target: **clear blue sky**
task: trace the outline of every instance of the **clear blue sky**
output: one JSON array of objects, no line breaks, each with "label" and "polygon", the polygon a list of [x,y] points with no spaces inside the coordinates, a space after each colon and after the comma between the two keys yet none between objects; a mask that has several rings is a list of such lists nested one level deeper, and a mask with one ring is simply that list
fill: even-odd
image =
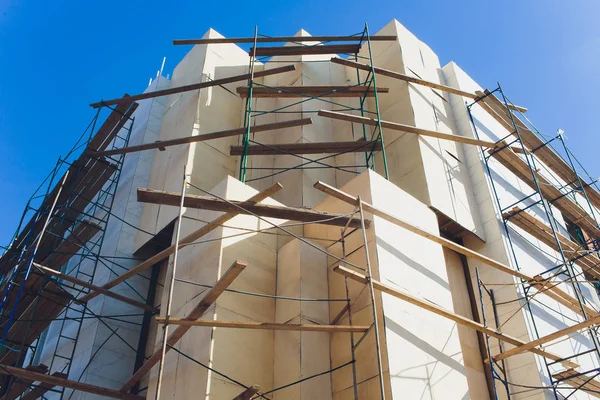
[{"label": "clear blue sky", "polygon": [[199,37],[211,26],[226,36],[252,36],[255,23],[261,33],[272,35],[293,35],[300,27],[315,35],[357,33],[367,21],[373,33],[395,17],[435,51],[443,64],[453,59],[483,86],[493,88],[498,80],[513,102],[529,108],[529,116],[542,132],[552,135],[559,127],[566,132],[568,144],[593,176],[600,176],[598,122],[600,75],[600,2],[596,0],[450,1],[349,0],[345,1],[244,1],[236,5],[234,1],[84,1],[0,0],[0,213],[0,244],[8,244],[28,198],[54,165],[59,155],[65,155],[95,113],[87,104],[94,101],[142,91],[160,66],[163,56],[167,56],[166,72],[170,72],[189,48],[170,44],[172,39]]}]

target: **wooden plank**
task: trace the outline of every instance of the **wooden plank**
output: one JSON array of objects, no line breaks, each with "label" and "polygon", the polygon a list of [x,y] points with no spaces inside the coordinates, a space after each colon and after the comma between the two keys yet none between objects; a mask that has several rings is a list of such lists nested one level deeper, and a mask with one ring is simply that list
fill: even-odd
[{"label": "wooden plank", "polygon": [[[269,37],[256,37],[256,43],[295,42],[323,42],[356,41],[365,41],[367,40],[366,36],[358,35],[351,36],[291,36]],[[187,39],[173,40],[173,45],[209,44],[243,43],[254,43],[255,39],[254,37],[235,37],[233,38],[220,38],[198,39]],[[397,41],[397,36],[393,35],[376,35],[368,37],[370,41]]]},{"label": "wooden plank", "polygon": [[[189,321],[193,321],[199,319],[211,306],[217,299],[227,288],[241,273],[247,266],[245,263],[236,260],[231,266],[221,277],[217,282],[214,287],[209,290],[203,298],[188,315],[185,319]],[[120,390],[122,392],[127,392],[131,389],[160,361],[162,354],[162,349],[158,349],[153,354],[133,375]],[[191,328],[191,326],[178,326],[168,338],[166,352],[170,350],[170,346],[174,346]]]},{"label": "wooden plank", "polygon": [[[540,290],[540,286],[537,279],[515,270],[510,267],[449,240],[432,233],[426,231],[374,207],[370,204],[363,201],[363,209],[367,212],[384,219],[412,232],[459,253],[483,263],[498,270],[531,283],[534,288]],[[554,285],[555,286],[545,287],[543,293],[572,310],[580,315],[585,316],[577,300]],[[323,192],[347,203],[356,206],[357,202],[356,198],[336,188],[334,188],[322,182],[318,182],[313,186]],[[594,315],[597,313],[584,304],[584,311],[589,315]]]},{"label": "wooden plank", "polygon": [[[107,156],[116,154],[127,153],[159,148],[160,149],[171,146],[186,144],[229,137],[243,135],[249,130],[245,128],[239,128],[221,131],[174,139],[132,146],[124,148],[93,153],[89,154],[92,156]],[[312,124],[312,118],[304,118],[279,122],[260,125],[255,125],[250,127],[250,132],[254,133],[307,125]]]},{"label": "wooden plank", "polygon": [[69,261],[80,249],[84,247],[87,242],[99,232],[101,228],[96,224],[86,220],[84,220],[79,224],[67,238],[62,241],[42,263],[47,265],[51,262],[54,267],[59,269]]},{"label": "wooden plank", "polygon": [[[278,97],[282,98],[301,97],[324,97],[328,98],[339,97],[375,97],[375,91],[369,86],[286,86],[272,87],[254,86],[252,89],[252,98],[267,98]],[[247,98],[249,94],[249,86],[237,87],[237,93],[243,98]],[[384,94],[389,92],[389,88],[381,88],[377,87],[377,94]]]},{"label": "wooden plank", "polygon": [[[416,127],[382,120],[380,121],[382,128],[410,133],[447,140],[490,148],[496,148],[497,144],[494,142],[486,141],[450,134],[418,128]],[[319,116],[340,120],[374,126],[378,125],[377,119],[331,111],[325,110],[320,110],[318,113]]]},{"label": "wooden plank", "polygon": [[362,46],[359,44],[339,44],[337,45],[312,45],[308,46],[304,45],[298,46],[287,46],[265,47],[256,47],[256,54],[253,46],[248,52],[251,57],[254,53],[258,57],[263,56],[271,57],[269,56],[284,56],[307,55],[332,54],[357,54]]},{"label": "wooden plank", "polygon": [[[151,92],[116,99],[106,100],[90,104],[91,107],[96,108],[128,102],[158,97],[200,89],[210,87],[217,86],[229,83],[248,80],[252,78],[252,74],[248,73],[246,74],[238,75],[225,78],[198,83]],[[256,78],[278,74],[295,70],[295,65],[288,65],[286,66],[278,67],[261,71],[254,72],[254,78]]]},{"label": "wooden plank", "polygon": [[[272,218],[310,223],[321,223],[326,225],[341,226],[348,226],[352,228],[357,228],[361,226],[359,218],[349,218],[341,214],[330,213],[304,208],[289,207],[276,205],[250,204],[246,202],[230,200],[226,201],[214,197],[198,195],[186,195],[184,201],[184,207],[227,212],[236,212],[247,215],[257,215],[261,217]],[[180,193],[162,191],[144,188],[138,188],[137,193],[137,200],[140,202],[175,206],[179,205],[181,197]]]},{"label": "wooden plank", "polygon": [[[126,99],[116,106],[111,112],[97,131],[93,138],[89,142],[87,148],[96,151],[101,148],[105,148],[108,144],[108,139],[113,131],[115,131],[118,126],[122,127],[127,119],[124,116],[132,104],[132,101],[124,101],[129,99],[129,95],[127,93],[121,98]],[[137,108],[137,104],[134,106]]]},{"label": "wooden plank", "polygon": [[[519,130],[519,134],[526,148],[531,151],[535,151],[535,156],[546,165],[565,182],[575,189],[579,189],[580,182],[584,188],[589,200],[596,208],[600,209],[600,193],[584,179],[580,177],[578,179],[576,174],[568,163],[540,138],[515,115],[512,116]],[[481,96],[487,95],[483,102],[479,102],[486,111],[497,114],[501,118],[507,122],[503,125],[510,132],[514,132],[514,126],[510,123],[511,119],[505,106],[502,102],[487,90],[476,93]]]},{"label": "wooden plank", "polygon": [[[247,152],[248,155],[283,155],[287,153],[298,154],[330,154],[341,153],[362,152],[381,151],[382,146],[380,141],[370,141],[358,140],[360,141],[334,142],[293,143],[281,144],[255,145],[248,145]],[[245,146],[231,146],[230,155],[235,156],[244,155]]]},{"label": "wooden plank", "polygon": [[545,344],[562,337],[600,323],[600,315],[597,316],[584,321],[569,327],[565,328],[524,344],[503,352],[495,356],[493,356],[494,360],[498,361],[509,357],[532,349]]},{"label": "wooden plank", "polygon": [[559,384],[563,382],[566,384],[583,391],[596,398],[600,398],[600,382],[596,380],[593,376],[589,376],[585,374],[582,374],[578,371],[574,369],[569,369],[553,375],[554,380],[560,380]]},{"label": "wooden plank", "polygon": [[[372,67],[376,74],[385,76],[404,81],[440,90],[454,94],[474,99],[478,96],[474,93],[468,92],[453,88],[449,86],[438,84],[413,77],[408,76],[404,74],[386,69],[377,67]],[[372,68],[371,65],[361,63],[341,58],[335,57],[330,59],[332,63],[334,63],[370,72]]]},{"label": "wooden plank", "polygon": [[[540,174],[534,171],[535,176],[539,184],[539,189],[543,197],[550,202],[567,218],[578,225],[594,238],[600,238],[600,231],[596,225],[595,220],[583,209]],[[505,167],[525,183],[533,190],[537,190],[535,182],[528,164],[513,151],[509,148],[505,148],[497,151],[491,150],[488,152]]]},{"label": "wooden plank", "polygon": [[252,386],[246,389],[241,393],[232,400],[249,400],[261,390],[261,389],[260,385],[252,385]]},{"label": "wooden plank", "polygon": [[101,287],[92,284],[67,274],[63,274],[62,272],[46,267],[37,263],[33,265],[45,273],[52,275],[64,280],[100,293],[117,300],[141,309],[154,313],[158,313],[159,309],[145,303],[134,300],[130,298],[110,291]]},{"label": "wooden plank", "polygon": [[[41,383],[36,386],[28,393],[21,397],[21,400],[34,400],[42,398],[42,396],[54,387],[55,385],[45,382],[47,383]],[[52,376],[57,377],[64,379],[68,379],[68,375],[57,371],[52,374]]]},{"label": "wooden plank", "polygon": [[[556,233],[560,246],[560,250],[552,232],[552,228],[544,222],[523,211],[518,207],[514,207],[509,211],[504,213],[503,217],[516,226],[535,237],[542,242],[557,251],[562,251],[567,259],[573,261],[582,267],[582,269],[600,280],[600,260],[596,255],[574,242],[557,231]],[[587,255],[580,255],[580,251],[587,252]]]},{"label": "wooden plank", "polygon": [[[178,318],[169,318],[169,324],[184,326],[190,326],[211,327],[226,328],[243,329],[266,330],[298,331],[315,332],[366,332],[369,328],[369,326],[332,325],[302,324],[278,323],[245,322],[239,321],[200,320],[191,321],[186,319]],[[157,317],[156,320],[159,324],[164,324],[167,320],[162,317]]]},{"label": "wooden plank", "polygon": [[36,381],[51,384],[55,386],[63,387],[75,390],[107,397],[126,400],[145,400],[144,396],[135,395],[124,393],[119,391],[98,386],[66,379],[59,376],[50,375],[15,367],[8,365],[4,365],[0,364],[0,374],[11,375],[27,380]]},{"label": "wooden plank", "polygon": [[[175,245],[173,245],[151,257],[134,267],[103,285],[102,289],[109,289],[142,272],[151,267],[155,264],[169,257],[175,250]],[[180,248],[185,246],[199,239],[210,232],[219,227],[239,214],[237,210],[234,212],[224,214],[183,238],[180,242]],[[248,204],[255,204],[271,196],[277,192],[282,188],[281,184],[277,183],[263,191],[258,193],[251,197],[245,202]],[[86,302],[100,294],[98,292],[94,292],[82,297],[80,301]]]},{"label": "wooden plank", "polygon": [[[31,379],[19,378],[18,380],[14,380],[10,386],[10,390],[2,398],[2,400],[15,400],[20,396],[35,382]],[[48,366],[41,364],[37,366],[30,365],[24,369],[30,371],[46,374],[48,370]]]},{"label": "wooden plank", "polygon": [[[408,82],[444,91],[454,94],[473,99],[477,99],[478,95],[474,93],[464,91],[445,85],[439,84],[414,77],[411,77],[404,74],[386,69],[375,67],[373,67],[374,72],[380,75],[386,76]],[[335,57],[330,62],[366,71],[371,71],[371,65],[360,63],[346,59]],[[527,109],[523,107],[514,106],[514,109],[523,113],[527,111]]]},{"label": "wooden plank", "polygon": [[[452,312],[424,299],[420,299],[407,292],[395,287],[387,285],[375,280],[371,279],[374,287],[376,289],[408,302],[414,305],[453,321],[459,324],[478,331],[505,342],[518,346],[525,344],[522,340],[503,334],[494,329],[489,328],[482,324]],[[336,266],[334,271],[352,280],[366,284],[369,282],[369,278],[362,274],[360,274],[342,266]],[[554,361],[559,361],[563,357],[539,349],[533,348],[528,350]],[[561,362],[564,366],[573,367],[579,366],[575,363],[567,360]]]}]

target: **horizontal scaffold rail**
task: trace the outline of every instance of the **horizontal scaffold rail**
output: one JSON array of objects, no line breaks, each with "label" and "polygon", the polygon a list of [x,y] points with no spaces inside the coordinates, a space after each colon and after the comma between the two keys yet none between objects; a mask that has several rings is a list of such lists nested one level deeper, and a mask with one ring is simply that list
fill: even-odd
[{"label": "horizontal scaffold rail", "polygon": [[[328,98],[333,97],[356,97],[360,98],[367,97],[375,97],[375,90],[368,86],[329,86],[322,85],[318,86],[284,86],[274,87],[252,86],[252,98],[289,97],[324,97]],[[246,86],[237,88],[237,93],[243,98],[249,97],[250,88]],[[377,94],[389,93],[389,88],[383,88],[377,87]]]},{"label": "horizontal scaffold rail", "polygon": [[[354,35],[352,36],[291,36],[269,37],[248,37],[226,38],[192,39],[185,39],[173,40],[174,45],[208,44],[246,43],[254,43],[256,39],[256,43],[274,43],[281,42],[285,43],[290,42],[336,42],[359,41],[367,40],[363,35]],[[397,41],[397,36],[393,35],[376,35],[368,37],[370,41]]]},{"label": "horizontal scaffold rail", "polygon": [[[560,243],[560,250],[557,246],[551,227],[547,224],[522,210],[518,207],[514,207],[513,209],[503,214],[503,217],[526,232],[532,235],[545,244],[557,251],[562,251],[567,259],[576,263],[582,266],[584,270],[600,280],[600,259],[594,254],[571,240],[560,233],[556,231],[556,235]],[[580,252],[588,253],[582,255]]]},{"label": "horizontal scaffold rail", "polygon": [[[232,321],[206,320],[199,320],[191,321],[187,319],[177,318],[168,318],[168,324],[184,326],[214,327],[223,328],[243,329],[264,330],[302,331],[309,332],[365,332],[369,330],[369,326],[331,325],[305,324],[281,323],[268,323],[254,322]],[[163,324],[167,322],[166,318],[161,317],[157,317],[156,320],[159,324]]]},{"label": "horizontal scaffold rail", "polygon": [[280,155],[290,153],[290,155],[301,154],[322,154],[360,152],[373,151],[381,151],[382,145],[380,141],[371,141],[357,140],[359,141],[337,142],[294,143],[284,144],[250,145],[245,148],[245,146],[231,146],[230,155],[237,156],[245,154],[250,155]]},{"label": "horizontal scaffold rail", "polygon": [[[246,268],[247,264],[236,260],[230,267],[220,278],[188,315],[185,319],[192,321],[200,319],[216,301],[218,298],[241,273]],[[158,349],[144,363],[125,384],[119,391],[125,393],[132,389],[161,359],[162,355],[162,350]],[[191,328],[191,326],[179,326],[168,336],[166,351],[167,353]]]},{"label": "horizontal scaffold rail", "polygon": [[[116,286],[130,278],[138,274],[143,272],[162,260],[167,259],[175,250],[175,245],[172,245],[113,279],[102,286],[103,289],[109,289]],[[221,226],[239,214],[238,210],[226,213],[222,215],[180,240],[179,249],[197,240]],[[279,182],[270,187],[254,195],[245,202],[252,205],[262,201],[278,192],[283,187]],[[91,292],[78,300],[86,302],[99,295],[99,292]]]},{"label": "horizontal scaffold rail", "polygon": [[[307,223],[318,223],[329,225],[356,228],[361,228],[361,223],[359,219],[340,214],[331,213],[304,208],[299,208],[275,205],[257,204],[250,204],[249,202],[229,200],[227,201],[208,196],[196,195],[186,195],[183,202],[184,207],[196,208],[214,211],[233,212],[249,215],[257,215],[262,217],[296,221]],[[175,206],[179,206],[181,201],[181,194],[179,193],[162,191],[144,188],[138,188],[137,193],[137,200],[140,202]],[[368,225],[371,221],[365,221]]]},{"label": "horizontal scaffold rail", "polygon": [[495,148],[499,145],[494,142],[486,141],[450,134],[433,131],[393,122],[386,121],[365,117],[326,110],[319,110],[318,115],[323,117],[357,123],[373,126],[378,126],[379,122],[382,128],[410,133],[463,143],[475,145],[490,148]]},{"label": "horizontal scaffold rail", "polygon": [[[238,128],[234,129],[208,133],[203,133],[198,135],[181,138],[160,141],[118,149],[105,151],[91,154],[93,156],[109,156],[117,154],[134,152],[158,148],[162,150],[167,147],[172,146],[192,143],[229,137],[242,135],[248,132],[248,128]],[[250,133],[255,133],[300,126],[312,124],[312,118],[304,118],[300,119],[271,123],[260,125],[255,125],[250,127]]]},{"label": "horizontal scaffold rail", "polygon": [[[539,284],[539,279],[527,275],[508,266],[456,243],[420,228],[383,211],[370,204],[363,201],[362,204],[365,211],[388,221],[420,236],[430,240],[467,257],[471,258],[491,267],[525,281],[529,283],[535,288],[539,290],[543,289],[543,293],[581,316],[592,315],[599,314],[584,303],[583,307],[586,312],[583,312],[577,300],[559,288],[554,284],[549,286]],[[336,188],[330,186],[322,182],[317,182],[314,187],[329,195],[356,207],[358,201],[356,198]]]},{"label": "horizontal scaffold rail", "polygon": [[[465,91],[448,86],[413,77],[397,72],[377,67],[373,67],[367,64],[360,63],[346,59],[335,57],[330,62],[370,72],[372,70],[377,74],[416,84],[444,91],[472,99],[476,99],[480,97],[477,94]],[[523,113],[527,111],[525,107],[514,106],[514,109]]]},{"label": "horizontal scaffold rail", "polygon": [[278,67],[261,71],[257,71],[252,74],[250,73],[239,75],[193,84],[156,91],[130,96],[109,100],[105,100],[90,104],[91,107],[96,108],[146,99],[153,98],[200,89],[210,87],[241,81],[249,80],[253,77],[256,78],[278,74],[295,70],[295,65],[285,65],[287,66]]},{"label": "horizontal scaffold rail", "polygon": [[[514,337],[499,332],[482,324],[460,315],[454,313],[424,299],[418,298],[403,290],[380,282],[342,266],[336,266],[334,271],[350,279],[364,284],[368,284],[370,280],[373,284],[374,288],[383,292],[410,303],[416,306],[451,320],[459,324],[481,332],[495,338],[516,346],[524,345],[526,343]],[[567,367],[577,367],[580,365],[568,360],[564,360],[558,355],[532,347],[529,351],[554,361],[558,361]]]},{"label": "horizontal scaffold rail", "polygon": [[145,400],[144,396],[133,395],[121,392],[116,390],[80,382],[66,379],[62,377],[49,375],[7,365],[0,364],[0,374],[15,376],[20,379],[40,382],[50,384],[54,386],[62,387],[84,392],[95,394],[106,397],[127,400]]},{"label": "horizontal scaffold rail", "polygon": [[259,57],[285,56],[308,55],[337,54],[357,54],[362,46],[359,44],[337,44],[335,45],[311,45],[307,46],[303,45],[297,46],[286,46],[264,47],[257,47],[254,53],[255,49],[253,46],[249,51],[249,55]]}]

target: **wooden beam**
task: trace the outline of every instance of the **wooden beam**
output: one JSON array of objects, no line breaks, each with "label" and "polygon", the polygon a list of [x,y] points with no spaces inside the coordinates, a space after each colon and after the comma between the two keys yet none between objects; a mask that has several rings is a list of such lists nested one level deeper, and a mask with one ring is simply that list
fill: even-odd
[{"label": "wooden beam", "polygon": [[[211,288],[203,298],[188,315],[185,319],[189,321],[193,321],[202,317],[203,315],[227,288],[240,274],[246,268],[247,264],[236,260],[226,272],[222,275],[213,288]],[[131,389],[160,361],[162,354],[162,349],[158,349],[153,354],[133,375],[120,390],[122,392],[127,392]],[[167,341],[168,345],[166,349],[167,353],[191,328],[191,326],[178,326],[169,337]]]},{"label": "wooden beam", "polygon": [[[91,156],[107,156],[117,154],[128,153],[158,148],[162,149],[166,147],[223,138],[242,135],[246,133],[249,129],[245,128],[239,128],[209,133],[206,133],[193,136],[162,141],[127,147],[119,149],[104,151],[102,152],[90,153]],[[312,118],[304,118],[299,119],[259,125],[250,126],[250,132],[254,133],[307,125],[312,124]]]},{"label": "wooden beam", "polygon": [[[377,74],[420,85],[462,96],[475,100],[479,98],[477,94],[460,90],[452,87],[428,81],[415,77],[411,77],[401,73],[377,67],[373,67],[373,69]],[[371,65],[359,63],[351,60],[334,57],[330,62],[366,71],[371,71]],[[527,109],[523,107],[514,106],[514,110],[525,113]]]},{"label": "wooden beam", "polygon": [[[380,141],[368,141],[361,140],[357,141],[335,142],[290,143],[284,144],[252,145],[247,146],[247,155],[284,155],[288,153],[297,154],[330,154],[341,153],[362,152],[381,151],[382,146]],[[245,151],[245,146],[231,146],[230,155],[235,156],[243,155]]]},{"label": "wooden beam", "polygon": [[[567,259],[576,263],[586,272],[600,280],[600,260],[595,254],[556,231],[556,235],[560,244],[560,248],[558,247],[551,227],[543,221],[538,219],[518,207],[514,207],[509,211],[504,213],[503,217],[511,223],[533,236],[548,246],[559,252],[562,251]],[[581,255],[580,251],[588,252],[586,255]]]},{"label": "wooden beam", "polygon": [[89,289],[130,305],[154,313],[158,313],[159,309],[145,303],[137,301],[125,296],[110,291],[101,287],[94,285],[72,276],[36,263],[33,264],[43,272],[64,280]]},{"label": "wooden beam", "polygon": [[[420,299],[405,291],[382,283],[371,278],[374,288],[388,294],[431,312],[453,321],[459,324],[481,332],[495,338],[517,346],[525,344],[526,343],[518,339],[502,333],[470,319],[454,313],[424,299]],[[360,274],[342,266],[336,266],[334,271],[352,280],[366,284],[370,281],[366,275]],[[562,357],[543,350],[532,348],[529,351],[547,358],[554,361],[562,360]],[[576,363],[567,360],[559,362],[568,367],[578,367]]]},{"label": "wooden beam", "polygon": [[[366,41],[366,38],[361,35],[356,35],[352,36],[304,36],[300,37],[296,36],[266,37],[257,37],[255,42],[260,43],[293,42],[323,42],[356,41]],[[209,44],[243,43],[254,43],[255,38],[251,37],[238,37],[236,38],[220,38],[198,39],[187,39],[173,40],[173,45]],[[370,41],[397,41],[397,36],[393,35],[376,35],[368,37]]]},{"label": "wooden beam", "polygon": [[[597,226],[595,219],[569,197],[556,187],[537,171],[533,171],[533,173],[539,185],[539,190],[544,198],[549,201],[568,219],[576,224],[594,238],[600,238],[600,231]],[[489,154],[491,155],[505,167],[514,174],[532,189],[537,191],[537,186],[532,175],[532,171],[527,163],[513,151],[509,148],[505,148],[497,151],[493,150],[489,150]]]},{"label": "wooden beam", "polygon": [[[328,98],[339,97],[356,97],[360,98],[365,97],[374,97],[375,93],[374,89],[368,86],[288,86],[270,87],[254,86],[252,89],[252,98],[270,98],[275,97],[279,98],[302,97],[324,97]],[[237,93],[243,98],[249,97],[249,86],[237,87]],[[377,94],[384,94],[389,92],[389,88],[377,87]]]},{"label": "wooden beam", "polygon": [[[473,93],[464,91],[447,86],[427,81],[417,78],[408,76],[404,74],[386,69],[375,67],[372,68],[377,74],[408,82],[444,91],[473,99],[477,98],[477,95]],[[332,57],[331,62],[333,63],[350,67],[366,71],[371,71],[372,67],[370,65],[336,57]]]},{"label": "wooden beam", "polygon": [[574,369],[570,369],[557,373],[552,376],[559,384],[563,382],[566,384],[571,386],[577,390],[581,390],[586,393],[597,398],[600,398],[600,382],[593,377],[595,376],[590,376],[583,374],[578,371]]},{"label": "wooden beam", "polygon": [[[180,318],[169,318],[169,324],[184,326],[217,327],[222,328],[265,330],[299,331],[314,332],[366,332],[370,326],[331,325],[303,324],[275,323],[245,322],[237,321],[201,320],[196,320],[192,321]],[[157,317],[156,320],[159,324],[164,324],[167,320],[162,317]]]},{"label": "wooden beam", "polygon": [[[43,398],[42,396],[50,390],[55,386],[51,383],[41,383],[36,386],[30,391],[26,394],[21,397],[21,400],[34,400]],[[56,371],[52,375],[52,376],[64,379],[68,378],[67,374]]]},{"label": "wooden beam", "polygon": [[[198,83],[151,92],[115,99],[105,100],[90,104],[91,107],[96,108],[128,102],[163,96],[195,90],[210,87],[251,79],[252,75],[250,73]],[[295,70],[295,65],[288,65],[286,66],[278,67],[261,71],[254,72],[254,78],[268,76]]]},{"label": "wooden beam", "polygon": [[532,349],[550,342],[554,340],[578,331],[600,323],[600,315],[599,315],[574,325],[552,333],[540,338],[521,345],[494,356],[493,355],[494,360],[498,361],[509,357]]},{"label": "wooden beam", "polygon": [[[19,378],[19,379],[12,382],[7,393],[2,396],[2,400],[15,400],[25,392],[34,382],[32,379]],[[30,371],[37,372],[45,375],[48,371],[48,366],[41,364],[36,366],[30,365],[25,368],[25,370]]]},{"label": "wooden beam", "polygon": [[[198,195],[186,195],[184,201],[184,207],[227,212],[236,212],[247,215],[257,215],[262,217],[296,221],[308,223],[321,223],[326,225],[341,226],[348,226],[353,228],[357,228],[361,226],[359,219],[351,217],[349,221],[347,216],[308,209],[274,205],[254,204],[250,204],[240,201],[225,201],[214,197]],[[138,188],[137,193],[137,200],[140,202],[175,206],[179,205],[181,198],[181,194],[144,188]]]},{"label": "wooden beam", "polygon": [[[382,128],[410,133],[447,140],[468,144],[491,148],[496,148],[497,144],[494,142],[480,140],[461,136],[423,129],[412,126],[386,121],[380,121]],[[317,113],[320,116],[340,120],[374,126],[378,126],[378,122],[376,119],[354,115],[331,111],[325,110],[321,110]]]},{"label": "wooden beam", "polygon": [[84,220],[74,228],[71,234],[66,238],[62,240],[59,244],[52,252],[42,263],[47,264],[51,262],[56,268],[59,268],[66,264],[86,243],[100,231],[100,226],[90,221]]},{"label": "wooden beam", "polygon": [[[370,204],[363,201],[363,209],[367,212],[384,219],[420,236],[430,240],[443,246],[466,256],[472,258],[509,274],[525,280],[531,280],[534,279],[501,263],[449,240],[427,231],[389,214],[381,210]],[[352,205],[357,205],[357,199],[346,193],[338,189],[319,181],[313,186],[317,189],[329,195]]]},{"label": "wooden beam", "polygon": [[262,389],[260,385],[252,385],[252,386],[246,389],[241,393],[232,400],[249,400]]},{"label": "wooden beam", "polygon": [[145,396],[141,396],[124,393],[116,390],[71,380],[66,379],[59,376],[49,375],[7,365],[0,364],[0,374],[11,375],[26,380],[36,381],[62,387],[106,397],[127,400],[145,400]]},{"label": "wooden beam", "polygon": [[265,47],[256,47],[256,54],[253,46],[248,52],[251,57],[254,53],[258,57],[263,56],[271,57],[269,56],[283,56],[306,55],[331,54],[357,54],[362,46],[359,44],[340,44],[336,45],[313,45],[287,46]]},{"label": "wooden beam", "polygon": [[[426,231],[387,213],[363,201],[363,209],[367,212],[384,219],[427,239],[482,263],[520,279],[530,282],[534,288],[540,290],[540,286],[538,280],[519,271],[514,270],[508,266],[458,244],[452,241]],[[554,285],[550,287],[543,287],[543,293],[577,313],[583,316],[585,315],[576,299],[571,296]],[[346,193],[336,188],[334,188],[322,182],[317,182],[314,187],[327,194],[354,206],[357,204],[357,199]],[[591,315],[597,314],[589,306],[584,305],[585,312]]]},{"label": "wooden beam", "polygon": [[[167,248],[113,279],[102,286],[103,289],[109,289],[142,272],[168,257],[175,252],[175,244]],[[239,214],[236,209],[236,212],[227,213],[222,215],[180,240],[179,248],[181,248],[197,240],[219,227]],[[255,204],[266,199],[279,191],[283,187],[279,182],[249,198],[246,202],[248,204]],[[86,302],[100,294],[99,292],[92,292],[78,300]]]}]

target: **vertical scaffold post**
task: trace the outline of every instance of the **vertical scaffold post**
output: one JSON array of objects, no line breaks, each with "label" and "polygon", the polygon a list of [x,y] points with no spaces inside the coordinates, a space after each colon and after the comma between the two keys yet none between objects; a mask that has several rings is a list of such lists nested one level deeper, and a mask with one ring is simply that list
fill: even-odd
[{"label": "vertical scaffold post", "polygon": [[385,400],[385,388],[383,372],[383,367],[381,353],[381,349],[379,332],[377,311],[375,291],[372,280],[372,270],[370,260],[370,256],[368,248],[368,241],[364,219],[364,214],[361,196],[357,196],[357,201],[359,209],[365,252],[370,294],[372,305],[373,323],[378,364],[379,380],[381,395],[381,399]]},{"label": "vertical scaffold post", "polygon": [[[381,124],[381,120],[379,104],[379,100],[377,88],[377,82],[375,73],[370,36],[367,23],[365,23],[365,31],[367,40],[369,56],[369,63],[371,70],[371,76],[374,95],[374,99],[377,119],[377,129],[378,133],[376,141],[381,143],[381,150],[382,158],[384,169],[385,178],[389,180],[389,176],[384,142],[383,137],[383,133]],[[372,151],[371,153],[371,161],[374,168],[374,156]]]},{"label": "vertical scaffold post", "polygon": [[241,182],[246,182],[247,167],[248,151],[250,136],[252,117],[252,105],[253,87],[254,73],[256,58],[256,52],[258,31],[258,27],[255,26],[252,56],[250,56],[249,69],[250,77],[248,81],[248,96],[246,100],[245,121],[246,132],[243,136],[242,143],[244,149],[240,161],[239,177]]},{"label": "vertical scaffold post", "polygon": [[163,335],[161,349],[161,354],[157,379],[155,398],[155,400],[159,400],[162,381],[162,377],[163,371],[168,338],[169,324],[169,320],[171,312],[174,287],[175,283],[177,263],[182,220],[184,209],[184,205],[187,183],[186,166],[184,166],[184,171],[183,175],[180,205],[178,217],[172,267],[169,282],[169,290],[167,300],[165,315],[165,321],[163,327]]}]

